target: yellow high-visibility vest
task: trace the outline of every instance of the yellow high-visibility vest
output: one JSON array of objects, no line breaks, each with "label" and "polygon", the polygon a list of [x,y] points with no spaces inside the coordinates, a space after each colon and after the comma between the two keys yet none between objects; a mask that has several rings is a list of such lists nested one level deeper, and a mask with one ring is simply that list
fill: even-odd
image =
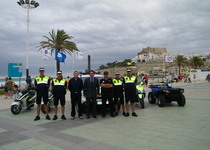
[{"label": "yellow high-visibility vest", "polygon": [[65,84],[66,80],[64,79],[59,80],[57,79],[53,79],[54,86],[65,86]]},{"label": "yellow high-visibility vest", "polygon": [[113,82],[114,86],[119,86],[123,84],[121,83],[123,83],[121,79],[113,79]]},{"label": "yellow high-visibility vest", "polygon": [[135,83],[136,77],[135,76],[131,76],[131,77],[126,76],[124,77],[125,83]]},{"label": "yellow high-visibility vest", "polygon": [[48,76],[44,76],[43,78],[39,76],[35,78],[37,84],[48,84],[49,77]]}]

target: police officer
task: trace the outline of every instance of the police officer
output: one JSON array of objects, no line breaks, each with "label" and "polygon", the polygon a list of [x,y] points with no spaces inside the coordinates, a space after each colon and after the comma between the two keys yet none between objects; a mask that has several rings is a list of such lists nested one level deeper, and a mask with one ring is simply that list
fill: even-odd
[{"label": "police officer", "polygon": [[36,101],[37,107],[37,115],[34,120],[35,121],[40,120],[40,113],[41,103],[41,99],[43,99],[44,105],[45,106],[46,118],[47,120],[51,120],[51,119],[48,114],[48,105],[47,107],[48,99],[48,91],[50,84],[50,79],[49,77],[44,75],[44,68],[40,68],[39,70],[40,76],[38,76],[35,78],[35,82],[34,82],[37,93]]},{"label": "police officer", "polygon": [[114,117],[114,111],[113,96],[113,83],[111,78],[109,78],[108,73],[106,70],[104,73],[104,79],[101,79],[100,82],[101,89],[102,103],[102,117],[103,119],[106,115],[106,102],[108,99],[110,110],[110,116],[113,117]]},{"label": "police officer", "polygon": [[65,97],[67,85],[67,81],[64,79],[63,79],[62,75],[62,71],[57,71],[57,78],[55,79],[53,79],[52,84],[52,88],[54,99],[54,115],[53,120],[55,120],[59,117],[57,117],[57,113],[59,101],[60,101],[61,106],[61,110],[62,114],[61,119],[66,120],[66,118],[64,114],[65,110]]},{"label": "police officer", "polygon": [[134,76],[132,76],[132,73],[130,68],[129,68],[125,71],[127,71],[127,76],[124,76],[123,81],[125,91],[125,95],[126,105],[125,103],[127,113],[126,114],[127,118],[129,115],[129,103],[128,105],[129,101],[131,103],[132,111],[132,116],[137,117],[137,114],[135,112],[135,103],[134,103],[136,100],[136,88],[137,78]]},{"label": "police officer", "polygon": [[82,112],[81,96],[81,92],[83,89],[83,83],[82,79],[77,76],[79,75],[77,71],[74,71],[74,75],[73,73],[74,77],[70,80],[68,87],[69,91],[70,89],[71,95],[71,103],[72,107],[71,114],[71,120],[75,119],[75,114],[76,116],[75,108],[77,104],[78,106],[78,115],[80,119],[83,119]]},{"label": "police officer", "polygon": [[115,78],[113,79],[114,91],[114,96],[115,112],[115,116],[119,115],[118,114],[118,108],[119,110],[118,105],[120,103],[122,107],[123,115],[126,116],[124,104],[124,100],[123,89],[123,80],[124,79],[120,78],[120,73],[118,72],[115,73]]}]

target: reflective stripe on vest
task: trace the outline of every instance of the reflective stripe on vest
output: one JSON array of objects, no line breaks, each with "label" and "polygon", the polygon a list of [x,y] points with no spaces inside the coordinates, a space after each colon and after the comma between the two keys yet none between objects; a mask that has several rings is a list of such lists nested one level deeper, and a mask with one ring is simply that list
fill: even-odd
[{"label": "reflective stripe on vest", "polygon": [[126,76],[123,78],[125,79],[125,83],[135,83],[136,77],[134,76],[130,77]]},{"label": "reflective stripe on vest", "polygon": [[59,85],[60,86],[65,86],[65,81],[67,80],[63,79],[59,81],[58,79],[53,79],[54,85],[55,86]]},{"label": "reflective stripe on vest", "polygon": [[123,83],[121,79],[113,79],[113,83],[115,87],[116,86],[122,85],[122,83]]},{"label": "reflective stripe on vest", "polygon": [[44,76],[43,78],[39,76],[39,77],[34,78],[36,79],[37,84],[48,84],[49,77],[48,76]]}]

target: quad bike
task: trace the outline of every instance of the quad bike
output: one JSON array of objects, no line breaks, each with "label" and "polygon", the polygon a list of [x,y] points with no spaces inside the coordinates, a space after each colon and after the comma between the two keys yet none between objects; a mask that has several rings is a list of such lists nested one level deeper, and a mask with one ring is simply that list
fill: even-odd
[{"label": "quad bike", "polygon": [[164,83],[166,84],[162,84],[150,85],[149,87],[151,90],[148,95],[148,99],[149,103],[154,104],[157,102],[157,103],[159,107],[163,107],[167,104],[165,103],[172,103],[170,102],[175,101],[177,102],[179,106],[184,106],[186,102],[185,97],[183,94],[184,93],[184,89],[180,88],[173,88],[171,87],[171,83]]}]

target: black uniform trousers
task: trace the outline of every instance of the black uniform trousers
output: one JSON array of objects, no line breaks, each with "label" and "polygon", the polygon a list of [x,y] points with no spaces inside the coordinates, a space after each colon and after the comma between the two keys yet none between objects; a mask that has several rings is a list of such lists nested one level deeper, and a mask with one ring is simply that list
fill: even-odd
[{"label": "black uniform trousers", "polygon": [[96,114],[96,97],[87,97],[86,100],[86,104],[87,116],[90,116],[90,106],[92,106],[92,115],[95,116]]},{"label": "black uniform trousers", "polygon": [[79,93],[76,92],[75,93],[71,93],[71,104],[72,106],[71,115],[73,118],[76,114],[76,110],[75,112],[76,104],[78,107],[78,115],[81,116],[82,116],[82,111],[81,96],[81,92],[77,92]]},{"label": "black uniform trousers", "polygon": [[106,105],[107,99],[109,103],[110,113],[112,115],[114,111],[114,107],[113,98],[112,94],[108,93],[103,93],[102,96],[102,115],[106,115]]}]

